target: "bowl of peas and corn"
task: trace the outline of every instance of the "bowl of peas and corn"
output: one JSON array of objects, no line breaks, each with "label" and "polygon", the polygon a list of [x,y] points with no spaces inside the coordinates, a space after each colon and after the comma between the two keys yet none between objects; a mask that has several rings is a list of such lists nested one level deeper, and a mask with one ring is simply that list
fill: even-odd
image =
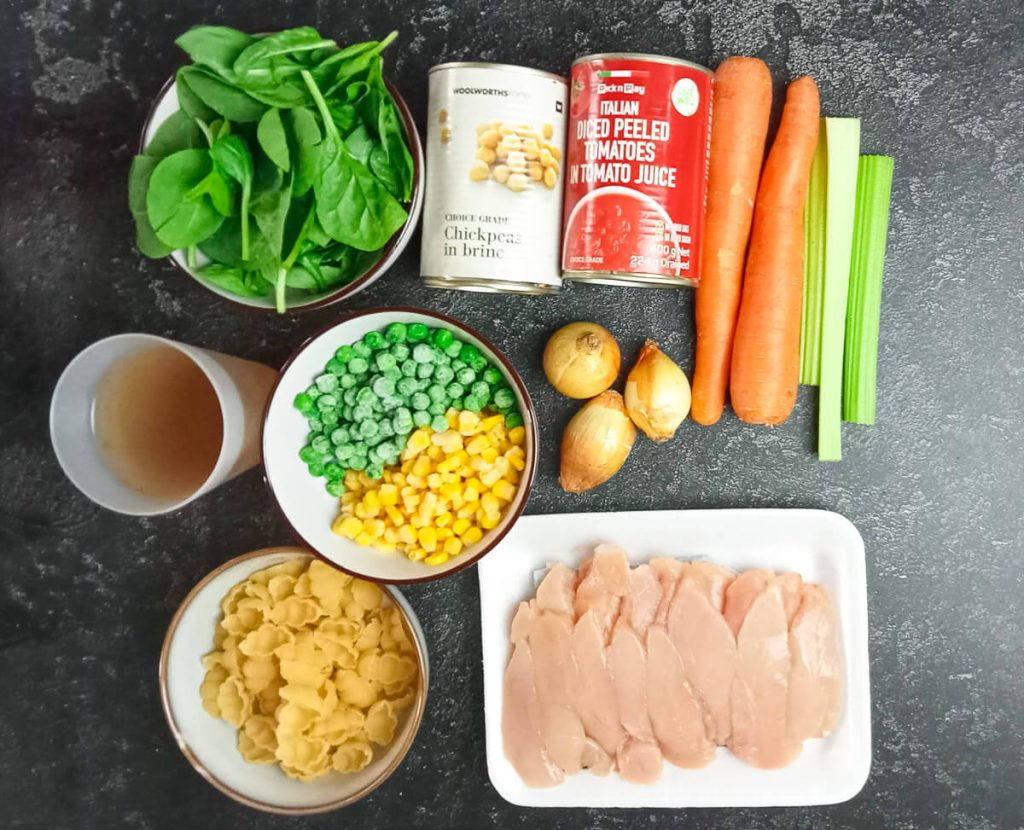
[{"label": "bowl of peas and corn", "polygon": [[306,544],[330,562],[355,575],[377,581],[408,582],[432,580],[473,564],[502,538],[524,509],[535,469],[536,425],[528,392],[508,360],[481,335],[443,314],[410,308],[356,311],[306,342],[286,364],[268,404],[263,431],[263,453],[267,482],[287,521]]}]

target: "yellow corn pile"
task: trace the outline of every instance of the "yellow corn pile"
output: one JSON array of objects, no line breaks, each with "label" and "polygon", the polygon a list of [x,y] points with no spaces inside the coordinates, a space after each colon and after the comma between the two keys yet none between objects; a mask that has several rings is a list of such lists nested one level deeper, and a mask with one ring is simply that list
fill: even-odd
[{"label": "yellow corn pile", "polygon": [[472,412],[448,410],[449,429],[440,433],[422,427],[411,434],[398,467],[385,468],[382,479],[372,480],[351,470],[346,474],[340,512],[333,524],[333,531],[358,543],[386,551],[399,550],[412,560],[439,566],[481,540],[486,532],[496,527],[515,495],[521,471],[525,468],[524,427],[506,428],[502,415],[482,416]]}]

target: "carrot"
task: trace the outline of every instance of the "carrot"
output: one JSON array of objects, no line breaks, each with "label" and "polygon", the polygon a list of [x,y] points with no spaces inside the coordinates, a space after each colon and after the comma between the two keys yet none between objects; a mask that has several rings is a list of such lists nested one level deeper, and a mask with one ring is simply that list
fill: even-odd
[{"label": "carrot", "polygon": [[701,425],[712,425],[721,417],[729,375],[733,338],[740,298],[744,259],[749,238],[756,191],[763,158],[772,98],[771,76],[765,62],[753,57],[730,57],[721,63],[714,74],[712,119],[708,195],[700,278],[695,301],[697,341],[691,415]]},{"label": "carrot", "polygon": [[819,94],[814,80],[803,76],[789,84],[779,129],[765,164],[755,202],[753,225],[733,348],[730,387],[732,406],[739,418],[745,422],[774,425],[784,422],[795,404],[799,375],[799,350],[803,278],[804,232],[803,215],[812,158],[816,147],[819,124]]}]

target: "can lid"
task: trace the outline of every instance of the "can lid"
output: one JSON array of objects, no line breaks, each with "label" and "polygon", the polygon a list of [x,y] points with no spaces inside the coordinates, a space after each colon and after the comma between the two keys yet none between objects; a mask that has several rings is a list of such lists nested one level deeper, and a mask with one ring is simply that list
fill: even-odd
[{"label": "can lid", "polygon": [[632,60],[685,66],[695,69],[708,75],[713,75],[713,71],[707,67],[694,62],[679,58],[640,53],[598,53],[579,57],[573,61],[572,66],[600,60]]},{"label": "can lid", "polygon": [[567,77],[535,68],[491,62],[449,62],[433,66],[428,71],[428,75],[436,72],[457,69],[485,69],[502,72],[512,72],[539,76],[560,82],[564,85],[568,84]]}]

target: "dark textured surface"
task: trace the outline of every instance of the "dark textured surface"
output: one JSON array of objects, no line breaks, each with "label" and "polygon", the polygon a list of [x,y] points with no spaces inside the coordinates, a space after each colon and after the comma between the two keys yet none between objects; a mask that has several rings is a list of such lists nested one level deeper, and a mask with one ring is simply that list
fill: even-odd
[{"label": "dark textured surface", "polygon": [[[1004,828],[1024,825],[1024,720],[1022,580],[1024,561],[1024,280],[1021,241],[1024,212],[1024,7],[1015,2],[905,3],[641,2],[493,3],[331,2],[159,3],[4,0],[0,5],[0,495],[3,574],[0,589],[0,825],[23,827],[445,827],[777,827]],[[542,461],[528,512],[731,506],[821,507],[840,511],[861,528],[868,550],[874,740],[874,770],[862,794],[844,806],[788,811],[529,811],[504,804],[488,783],[484,760],[476,573],[407,591],[430,637],[433,687],[423,730],[402,769],[369,799],[341,813],[299,821],[263,816],[232,803],[201,781],[179,753],[164,724],[157,695],[156,662],[166,623],[189,587],[217,564],[244,550],[288,541],[257,471],[244,475],[174,517],[140,521],[103,512],[74,490],[56,466],[45,429],[49,395],[60,370],[77,351],[102,336],[132,330],[152,332],[278,365],[307,333],[331,321],[334,309],[289,317],[251,316],[212,299],[163,262],[148,262],[135,253],[125,195],[127,169],[149,99],[181,59],[171,41],[186,27],[218,21],[255,31],[308,22],[341,39],[376,37],[397,26],[402,38],[390,52],[391,72],[422,122],[428,66],[443,60],[491,59],[564,71],[573,54],[627,49],[680,55],[713,65],[730,53],[758,54],[768,60],[779,83],[801,72],[819,79],[825,114],[863,116],[863,150],[894,154],[897,161],[882,327],[878,427],[844,428],[845,460],[821,465],[813,454],[814,395],[805,389],[789,423],[772,431],[744,426],[730,416],[712,430],[688,423],[668,446],[640,442],[614,482],[584,497],[562,494],[556,482],[558,436],[575,406],[545,385],[537,355],[554,326],[583,316],[609,325],[629,356],[647,334],[688,367],[692,361],[692,294],[576,287],[555,298],[492,297],[431,290],[417,284],[417,239],[391,273],[351,307],[401,302],[443,310],[488,333],[523,372],[542,419]]]}]

